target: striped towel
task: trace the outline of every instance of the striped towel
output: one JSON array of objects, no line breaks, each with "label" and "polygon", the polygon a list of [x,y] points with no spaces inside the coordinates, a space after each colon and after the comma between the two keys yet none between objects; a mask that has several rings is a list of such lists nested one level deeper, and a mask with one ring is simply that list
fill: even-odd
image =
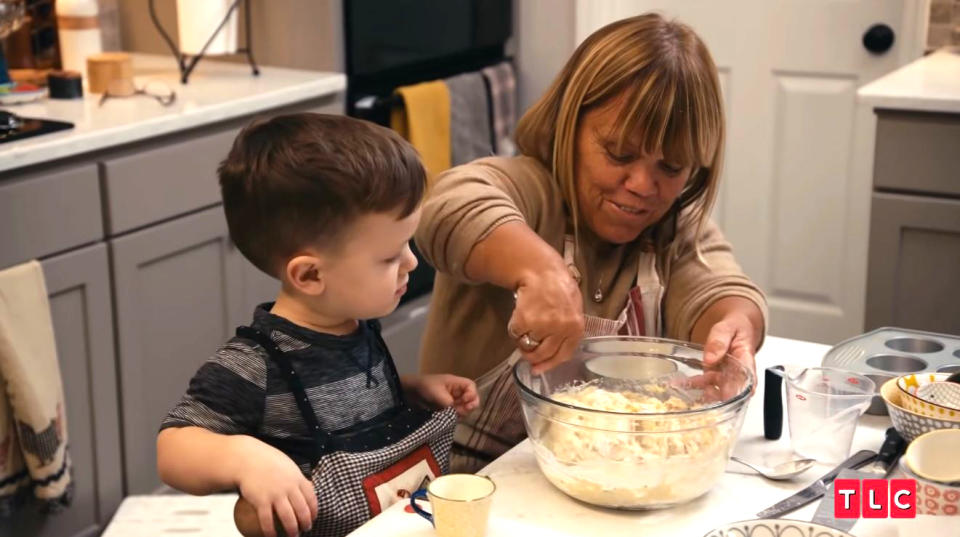
[{"label": "striped towel", "polygon": [[20,502],[28,498],[30,491],[45,510],[56,510],[69,504],[71,492],[71,464],[67,448],[67,428],[63,391],[47,292],[41,266],[35,260],[0,272],[0,385],[4,386],[0,394],[0,516],[10,516]]},{"label": "striped towel", "polygon": [[476,159],[493,155],[491,128],[491,116],[488,101],[488,94],[484,78],[478,71],[455,76],[445,80],[450,92],[451,140],[451,164],[454,166],[470,162]]},{"label": "striped towel", "polygon": [[483,69],[482,73],[488,85],[492,107],[492,123],[495,142],[495,151],[498,156],[512,156],[516,154],[516,149],[512,139],[513,132],[517,118],[517,96],[516,79],[512,65],[507,61]]}]

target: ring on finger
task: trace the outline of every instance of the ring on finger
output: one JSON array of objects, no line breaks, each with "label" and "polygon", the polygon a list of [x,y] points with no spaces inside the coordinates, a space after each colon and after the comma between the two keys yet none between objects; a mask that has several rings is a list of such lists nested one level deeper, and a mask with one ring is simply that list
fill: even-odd
[{"label": "ring on finger", "polygon": [[529,352],[535,350],[539,346],[541,342],[531,337],[529,333],[525,333],[520,337],[518,342],[520,347],[525,351]]}]

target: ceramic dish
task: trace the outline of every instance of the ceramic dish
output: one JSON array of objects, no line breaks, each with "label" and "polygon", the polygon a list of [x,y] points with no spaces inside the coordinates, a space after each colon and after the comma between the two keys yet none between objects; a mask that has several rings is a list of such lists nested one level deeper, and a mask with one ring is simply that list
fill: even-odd
[{"label": "ceramic dish", "polygon": [[901,404],[906,409],[925,416],[950,421],[960,421],[960,410],[941,405],[936,402],[922,398],[918,393],[922,390],[926,390],[935,383],[944,383],[950,375],[949,373],[924,373],[903,375],[897,379],[897,386],[901,393]]},{"label": "ceramic dish", "polygon": [[810,522],[784,519],[758,519],[736,522],[712,530],[703,537],[792,537],[796,536],[835,537],[854,537],[850,534],[837,529]]},{"label": "ceramic dish", "polygon": [[917,394],[920,399],[954,410],[960,410],[960,383],[954,382],[937,381],[926,385],[917,390]]},{"label": "ceramic dish", "polygon": [[890,379],[881,386],[881,394],[895,428],[907,441],[911,441],[923,434],[930,431],[944,429],[960,429],[960,422],[953,422],[929,417],[909,411],[901,405],[901,393],[898,388],[896,379]]},{"label": "ceramic dish", "polygon": [[926,433],[915,439],[908,447],[903,458],[908,467],[915,473],[926,479],[942,483],[956,484],[960,485],[960,457],[957,456],[960,451],[960,430],[939,430]]},{"label": "ceramic dish", "polygon": [[898,471],[903,477],[916,480],[917,484],[917,514],[955,516],[960,515],[960,484],[946,484],[928,480],[914,473],[909,467],[903,457],[898,464]]}]

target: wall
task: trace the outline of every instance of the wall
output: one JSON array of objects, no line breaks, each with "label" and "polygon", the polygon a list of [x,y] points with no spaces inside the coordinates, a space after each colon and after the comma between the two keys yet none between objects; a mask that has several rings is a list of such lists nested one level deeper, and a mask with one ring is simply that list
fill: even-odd
[{"label": "wall", "polygon": [[[258,64],[302,69],[344,72],[344,55],[342,31],[342,0],[250,0],[252,25],[253,51]],[[134,2],[128,0],[120,2],[119,11],[120,29],[123,48],[129,51],[169,54],[169,50],[151,21],[145,0]],[[157,18],[176,42],[176,3],[170,0],[156,0]],[[232,61],[245,61],[245,57],[227,57]],[[239,26],[244,27],[242,19]]]},{"label": "wall", "polygon": [[574,50],[576,45],[574,34],[575,16],[575,0],[514,0],[515,17],[514,30],[516,41],[516,53],[515,58],[518,71],[519,111],[521,113],[534,103],[548,87]]},{"label": "wall", "polygon": [[938,48],[951,45],[960,46],[960,0],[932,0],[930,7],[930,23],[928,33],[927,45],[931,48]]}]

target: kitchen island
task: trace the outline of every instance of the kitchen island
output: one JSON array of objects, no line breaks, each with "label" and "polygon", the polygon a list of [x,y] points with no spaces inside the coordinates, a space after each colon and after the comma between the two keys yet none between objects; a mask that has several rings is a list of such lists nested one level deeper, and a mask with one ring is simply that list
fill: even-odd
[{"label": "kitchen island", "polygon": [[[754,519],[759,511],[800,490],[830,470],[830,466],[818,464],[792,481],[778,482],[769,481],[732,462],[718,484],[707,494],[692,502],[669,509],[650,511],[621,511],[599,508],[571,499],[550,484],[539,471],[530,442],[526,440],[479,472],[490,476],[497,486],[492,509],[488,537],[587,536],[618,537],[699,537],[716,527],[735,521]],[[734,454],[748,460],[772,465],[792,457],[786,415],[782,438],[775,442],[763,438],[762,411],[763,387],[761,383],[750,404]],[[829,346],[769,336],[757,357],[757,369],[762,372],[766,367],[781,364],[818,366]],[[437,534],[419,515],[408,513],[401,501],[353,533],[350,537],[370,537],[388,535],[398,537],[429,537]],[[960,537],[960,525],[937,524],[933,516],[900,522],[903,534],[898,532],[896,523],[889,521],[859,521],[852,532],[859,537],[858,527],[866,531],[863,537],[912,535]],[[888,417],[863,415],[860,419],[851,452],[863,449],[878,450],[890,421]],[[818,505],[818,501],[783,517],[789,519],[810,521]]]}]

